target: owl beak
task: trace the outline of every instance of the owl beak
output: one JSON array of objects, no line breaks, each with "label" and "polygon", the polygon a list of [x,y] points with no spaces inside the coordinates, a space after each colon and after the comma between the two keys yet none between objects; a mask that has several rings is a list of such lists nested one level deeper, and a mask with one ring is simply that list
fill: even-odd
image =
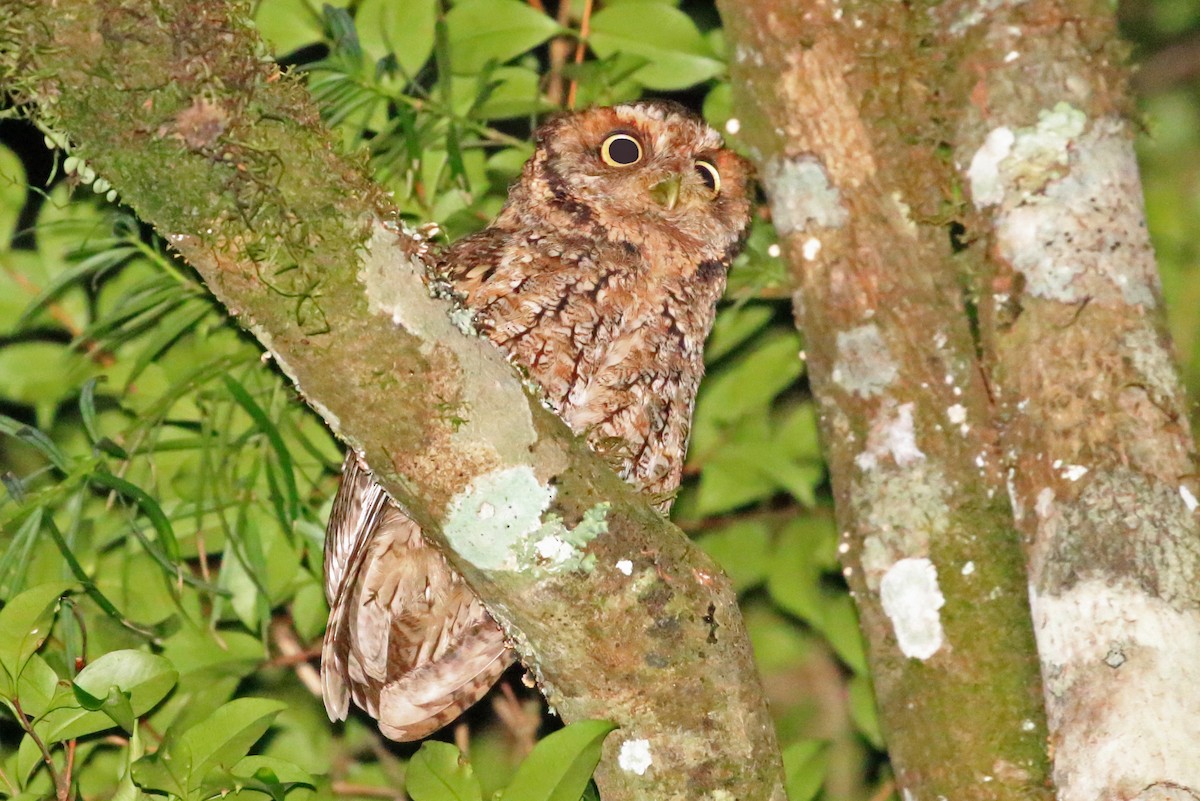
[{"label": "owl beak", "polygon": [[650,191],[651,197],[668,210],[673,210],[678,203],[682,181],[682,175],[673,175],[654,186]]}]

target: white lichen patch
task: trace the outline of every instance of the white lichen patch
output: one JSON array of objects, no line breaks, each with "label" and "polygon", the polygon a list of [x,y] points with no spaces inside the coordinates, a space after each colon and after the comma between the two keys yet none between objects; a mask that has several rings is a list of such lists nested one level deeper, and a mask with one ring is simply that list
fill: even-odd
[{"label": "white lichen patch", "polygon": [[1194,494],[1190,491],[1188,487],[1181,485],[1179,488],[1179,493],[1189,513],[1194,512],[1200,504]]},{"label": "white lichen patch", "polygon": [[645,739],[636,739],[623,742],[618,753],[618,765],[623,771],[630,772],[643,776],[653,763],[649,741]]},{"label": "white lichen patch", "polygon": [[911,208],[904,200],[901,191],[893,191],[890,196],[896,209],[901,226],[905,234],[914,238],[918,236],[919,230],[911,214]]},{"label": "white lichen patch", "polygon": [[907,558],[922,558],[928,555],[930,542],[940,537],[948,530],[950,517],[946,501],[950,491],[944,475],[926,460],[922,460],[902,470],[877,470],[861,473],[856,481],[854,497],[856,509],[865,531],[861,560],[865,580],[869,589],[878,590],[883,575],[898,561]]},{"label": "white lichen patch", "polygon": [[803,258],[807,261],[814,261],[819,254],[822,248],[822,244],[820,240],[815,237],[809,237],[803,244],[801,250]]},{"label": "white lichen patch", "polygon": [[[398,242],[398,238],[414,235],[411,231],[398,232],[379,222],[375,226],[363,257],[358,277],[364,287],[371,312],[385,315],[397,325],[420,339],[422,352],[427,354],[444,348],[457,362],[462,381],[461,413],[456,420],[452,438],[466,442],[489,443],[499,450],[500,461],[505,464],[521,464],[528,460],[529,449],[538,441],[529,405],[520,383],[500,352],[484,339],[462,335],[470,332],[470,314],[443,299],[431,297],[423,279],[422,251],[408,253]],[[504,409],[504,415],[487,413],[490,409]]]},{"label": "white lichen patch", "polygon": [[539,482],[530,466],[521,466],[499,470],[479,476],[452,499],[443,526],[443,532],[452,548],[466,560],[484,570],[518,570],[518,555],[551,533],[542,531],[542,516],[555,496],[554,488]]},{"label": "white lichen patch", "polygon": [[995,214],[998,255],[1025,276],[1025,291],[1031,295],[1072,304],[1088,302],[1110,306],[1134,304],[1149,308],[1156,306],[1159,286],[1147,229],[1135,156],[1125,123],[1116,117],[1097,120],[1085,134],[1082,113],[1062,103],[1045,113],[1035,128],[1017,133],[1010,153],[999,163],[998,190],[989,195],[985,186],[982,197],[998,207]]},{"label": "white lichen patch", "polygon": [[1050,729],[1055,732],[1055,762],[1071,768],[1068,792],[1059,795],[1067,801],[1103,798],[1115,787],[1144,787],[1159,781],[1190,788],[1200,787],[1200,760],[1196,760],[1196,723],[1200,718],[1200,697],[1185,690],[1200,685],[1200,612],[1194,604],[1174,605],[1132,581],[1097,577],[1079,581],[1055,594],[1031,590],[1031,606],[1045,686]]},{"label": "white lichen patch", "polygon": [[889,458],[898,467],[904,468],[924,459],[925,455],[917,446],[914,428],[914,403],[908,403],[897,406],[894,401],[887,399],[873,421],[865,449],[855,457],[855,463],[863,471],[875,469],[883,459]]},{"label": "white lichen patch", "polygon": [[576,552],[573,546],[557,535],[549,535],[537,541],[534,546],[538,558],[551,563],[561,563],[572,557]]},{"label": "white lichen patch", "polygon": [[831,184],[825,167],[815,158],[808,156],[794,159],[774,158],[764,168],[762,176],[771,198],[772,219],[779,233],[784,236],[803,232],[810,228],[840,228],[847,222],[849,213],[844,204],[839,190]]},{"label": "white lichen patch", "polygon": [[1088,473],[1088,468],[1081,465],[1067,465],[1063,467],[1061,475],[1065,480],[1073,482],[1077,481]]},{"label": "white lichen patch", "polygon": [[1087,122],[1086,114],[1065,102],[1059,102],[1051,109],[1044,109],[1039,112],[1037,124],[1033,127],[1017,130],[1010,154],[1000,166],[1006,188],[1029,192],[1037,191],[1069,163],[1071,147],[1083,132]]},{"label": "white lichen patch", "polygon": [[871,322],[847,331],[838,332],[836,339],[837,354],[832,373],[832,380],[847,391],[865,398],[880,394],[898,376],[898,368],[877,326]]},{"label": "white lichen patch", "polygon": [[1000,203],[1004,195],[1004,186],[1001,180],[1000,163],[1010,155],[1016,137],[1009,127],[1001,126],[990,131],[980,148],[975,153],[968,168],[967,173],[973,204],[980,209]]},{"label": "white lichen patch", "polygon": [[567,527],[557,515],[548,515],[540,528],[515,547],[518,568],[524,570],[541,570],[552,573],[579,570],[591,571],[595,563],[594,555],[587,553],[585,549],[592,540],[607,531],[607,515],[610,505],[605,502],[596,505],[587,510],[579,524],[572,528]]},{"label": "white lichen patch", "polygon": [[1039,491],[1036,498],[1034,510],[1039,518],[1046,519],[1053,513],[1054,509],[1055,492],[1052,488],[1046,487]]},{"label": "white lichen patch", "polygon": [[880,584],[880,599],[882,607],[892,624],[899,648],[906,657],[924,660],[930,658],[941,648],[944,640],[944,633],[940,618],[940,612],[945,600],[938,583],[936,567],[927,558],[906,558],[898,561],[886,572]]},{"label": "white lichen patch", "polygon": [[974,0],[973,2],[954,7],[958,14],[958,18],[951,22],[948,29],[951,34],[956,36],[964,34],[981,23],[991,19],[998,10],[1005,7],[1012,8],[1022,5],[1029,0]]},{"label": "white lichen patch", "polygon": [[1177,370],[1168,349],[1161,343],[1157,334],[1151,326],[1142,326],[1126,332],[1121,339],[1122,352],[1128,355],[1132,365],[1156,398],[1174,398],[1182,393]]}]

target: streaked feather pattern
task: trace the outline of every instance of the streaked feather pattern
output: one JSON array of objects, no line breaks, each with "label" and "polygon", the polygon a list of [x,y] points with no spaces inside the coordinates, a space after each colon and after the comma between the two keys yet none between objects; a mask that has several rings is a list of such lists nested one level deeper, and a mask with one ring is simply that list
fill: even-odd
[{"label": "streaked feather pattern", "polygon": [[[535,132],[536,149],[497,220],[486,229],[455,244],[442,257],[435,271],[457,290],[479,328],[541,384],[545,399],[575,431],[618,462],[623,476],[667,510],[681,476],[695,392],[703,371],[703,348],[725,280],[749,220],[748,168],[702,120],[672,103],[642,102],[558,116]],[[377,485],[354,454],[348,455],[326,535],[325,586],[331,613],[322,653],[323,696],[331,719],[345,719],[351,699],[379,721],[380,731],[396,740],[418,739],[450,721],[482,696],[512,660],[502,632],[467,584],[423,538],[420,529]],[[639,140],[641,159],[620,167],[602,159],[603,144],[614,132]],[[701,161],[720,175],[719,191],[711,188]],[[668,202],[659,190],[665,185],[675,188]]]}]

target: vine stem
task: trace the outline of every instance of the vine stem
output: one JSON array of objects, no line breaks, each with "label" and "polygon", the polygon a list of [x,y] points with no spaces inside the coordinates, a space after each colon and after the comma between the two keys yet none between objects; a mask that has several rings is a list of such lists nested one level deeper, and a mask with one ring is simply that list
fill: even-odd
[{"label": "vine stem", "polygon": [[[586,0],[581,20],[580,32],[574,56],[574,62],[577,66],[582,63],[586,50],[588,37],[590,33],[590,18],[592,14],[594,4],[593,0]],[[569,88],[567,102],[568,109],[575,109],[578,82],[576,78],[572,78]]]},{"label": "vine stem", "polygon": [[65,779],[63,774],[59,772],[53,761],[51,753],[41,738],[37,733],[28,717],[23,710],[18,698],[11,698],[13,708],[17,715],[18,723],[38,748],[49,771],[56,789],[56,796],[59,801],[69,801],[69,774]]}]

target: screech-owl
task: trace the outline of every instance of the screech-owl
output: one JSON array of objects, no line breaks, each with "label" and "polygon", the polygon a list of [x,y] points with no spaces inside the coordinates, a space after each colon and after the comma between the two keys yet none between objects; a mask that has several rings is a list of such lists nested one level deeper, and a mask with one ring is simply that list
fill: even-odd
[{"label": "screech-owl", "polygon": [[[667,511],[681,476],[696,389],[703,372],[703,349],[731,261],[739,250],[750,215],[749,168],[703,121],[677,104],[647,101],[556,116],[534,132],[536,148],[494,224],[445,250],[433,272],[456,289],[478,328],[541,384],[545,399],[574,431],[617,464],[623,477]],[[513,660],[502,631],[467,584],[423,538],[420,529],[384,492],[354,455],[348,455],[328,526],[325,549],[325,588],[331,611],[322,654],[324,703],[332,721],[346,718],[350,699],[377,719],[383,735],[396,740],[415,740],[448,723],[481,697]]]}]

